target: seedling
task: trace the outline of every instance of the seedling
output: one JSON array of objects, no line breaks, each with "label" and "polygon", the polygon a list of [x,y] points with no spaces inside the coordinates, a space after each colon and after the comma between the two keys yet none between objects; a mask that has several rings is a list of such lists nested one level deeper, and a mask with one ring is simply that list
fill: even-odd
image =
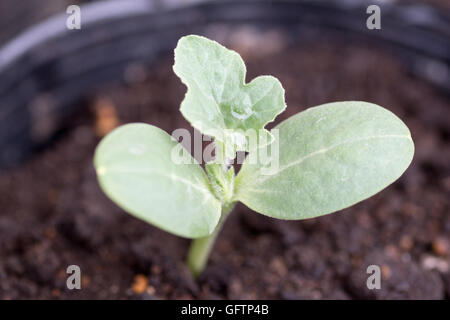
[{"label": "seedling", "polygon": [[[290,220],[308,219],[338,211],[372,196],[399,178],[413,159],[414,146],[408,127],[390,111],[371,103],[354,101],[330,103],[308,109],[293,116],[269,131],[263,128],[285,109],[284,89],[276,78],[262,75],[245,84],[246,68],[239,54],[203,37],[191,35],[180,39],[176,48],[174,70],[188,89],[180,110],[185,118],[202,133],[213,137],[216,148],[216,158],[205,165],[206,172],[186,151],[181,154],[187,164],[173,162],[173,150],[180,147],[178,142],[163,130],[151,125],[139,123],[128,124],[116,129],[105,137],[97,148],[94,161],[100,185],[108,196],[127,212],[168,232],[184,237],[193,239],[187,260],[191,272],[197,277],[203,270],[217,235],[226,217],[239,200],[253,210],[269,217]],[[248,155],[237,175],[230,164],[238,151],[246,151]],[[273,161],[268,162],[252,156],[260,154],[261,149],[269,152]],[[249,133],[253,131],[259,132],[252,145]]]}]

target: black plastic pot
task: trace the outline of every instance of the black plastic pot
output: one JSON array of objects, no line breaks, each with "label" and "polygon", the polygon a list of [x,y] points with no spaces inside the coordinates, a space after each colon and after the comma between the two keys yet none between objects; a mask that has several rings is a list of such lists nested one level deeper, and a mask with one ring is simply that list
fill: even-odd
[{"label": "black plastic pot", "polygon": [[[175,8],[162,8],[149,0],[108,0],[82,6],[82,31],[67,30],[65,24],[66,17],[64,13],[50,18],[14,38],[0,49],[0,166],[8,166],[18,162],[37,146],[44,144],[63,125],[62,121],[72,114],[79,101],[103,87],[120,82],[126,66],[137,63],[151,65],[157,57],[172,50],[180,36],[191,33],[204,34],[209,26],[216,24],[233,27],[250,24],[259,28],[282,28],[291,43],[298,43],[322,31],[333,32],[346,39],[369,39],[395,52],[414,74],[432,82],[439,88],[450,93],[450,14],[422,5],[381,5],[382,15],[382,30],[367,30],[366,25],[366,6],[359,1],[344,1],[337,3],[333,1],[216,1]],[[42,127],[48,128],[42,132],[38,130]]]},{"label": "black plastic pot", "polygon": [[0,46],[4,45],[7,41],[27,28],[57,13],[65,11],[65,8],[75,1],[71,0],[45,0],[45,6],[42,0],[28,0],[24,1],[10,0],[0,0]]}]

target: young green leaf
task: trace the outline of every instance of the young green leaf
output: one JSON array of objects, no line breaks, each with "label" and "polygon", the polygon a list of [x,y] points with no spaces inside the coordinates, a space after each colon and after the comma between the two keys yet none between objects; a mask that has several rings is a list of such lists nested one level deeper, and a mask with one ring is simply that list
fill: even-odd
[{"label": "young green leaf", "polygon": [[375,194],[399,178],[409,165],[413,157],[414,147],[409,130],[403,122],[391,112],[379,106],[364,102],[337,102],[314,107],[295,115],[278,125],[275,129],[279,129],[279,166],[269,175],[263,175],[263,165],[259,162],[251,164],[246,160],[236,180],[237,198],[252,209],[265,215],[282,219],[306,219],[334,212],[350,206]]},{"label": "young green leaf", "polygon": [[180,109],[185,118],[196,128],[204,134],[212,136],[223,143],[227,147],[225,151],[227,156],[234,155],[235,151],[248,151],[249,140],[245,133],[249,128],[256,131],[262,130],[266,124],[274,120],[274,118],[286,108],[284,97],[284,90],[280,82],[272,76],[260,76],[245,84],[246,67],[239,54],[222,46],[216,42],[200,36],[190,35],[180,39],[175,50],[175,58],[174,71],[188,88],[187,92]]},{"label": "young green leaf", "polygon": [[234,189],[234,185],[235,173],[233,165],[225,171],[223,164],[219,164],[215,162],[206,163],[205,167],[210,183],[212,189],[217,198],[223,203],[230,203],[233,195]]},{"label": "young green leaf", "polygon": [[189,238],[196,238],[206,236],[213,232],[219,220],[221,213],[221,202],[215,198],[210,189],[207,176],[202,169],[187,152],[181,154],[189,164],[174,164],[171,158],[172,151],[178,142],[161,129],[147,124],[136,123],[122,126],[112,132],[103,139],[97,148],[95,155],[94,162],[101,187],[110,198],[126,211],[162,229],[177,235]]}]

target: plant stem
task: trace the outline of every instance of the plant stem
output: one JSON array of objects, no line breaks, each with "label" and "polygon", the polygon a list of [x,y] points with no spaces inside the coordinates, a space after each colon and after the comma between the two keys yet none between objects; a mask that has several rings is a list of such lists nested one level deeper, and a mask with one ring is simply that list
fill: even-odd
[{"label": "plant stem", "polygon": [[235,203],[231,203],[223,206],[221,216],[219,221],[213,233],[208,236],[196,239],[194,239],[191,243],[188,254],[187,261],[188,266],[194,277],[197,278],[201,274],[205,267],[209,258],[212,248],[224,222],[229,214],[235,206]]}]

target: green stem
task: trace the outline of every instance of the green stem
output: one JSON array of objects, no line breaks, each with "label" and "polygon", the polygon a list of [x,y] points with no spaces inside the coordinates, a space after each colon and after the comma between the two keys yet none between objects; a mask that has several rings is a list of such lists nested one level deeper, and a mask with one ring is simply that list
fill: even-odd
[{"label": "green stem", "polygon": [[190,270],[196,279],[203,271],[206,265],[210,255],[212,248],[224,222],[231,211],[234,207],[235,203],[231,203],[222,207],[222,211],[220,219],[213,233],[208,236],[196,239],[194,239],[191,243],[188,254],[187,261]]}]

